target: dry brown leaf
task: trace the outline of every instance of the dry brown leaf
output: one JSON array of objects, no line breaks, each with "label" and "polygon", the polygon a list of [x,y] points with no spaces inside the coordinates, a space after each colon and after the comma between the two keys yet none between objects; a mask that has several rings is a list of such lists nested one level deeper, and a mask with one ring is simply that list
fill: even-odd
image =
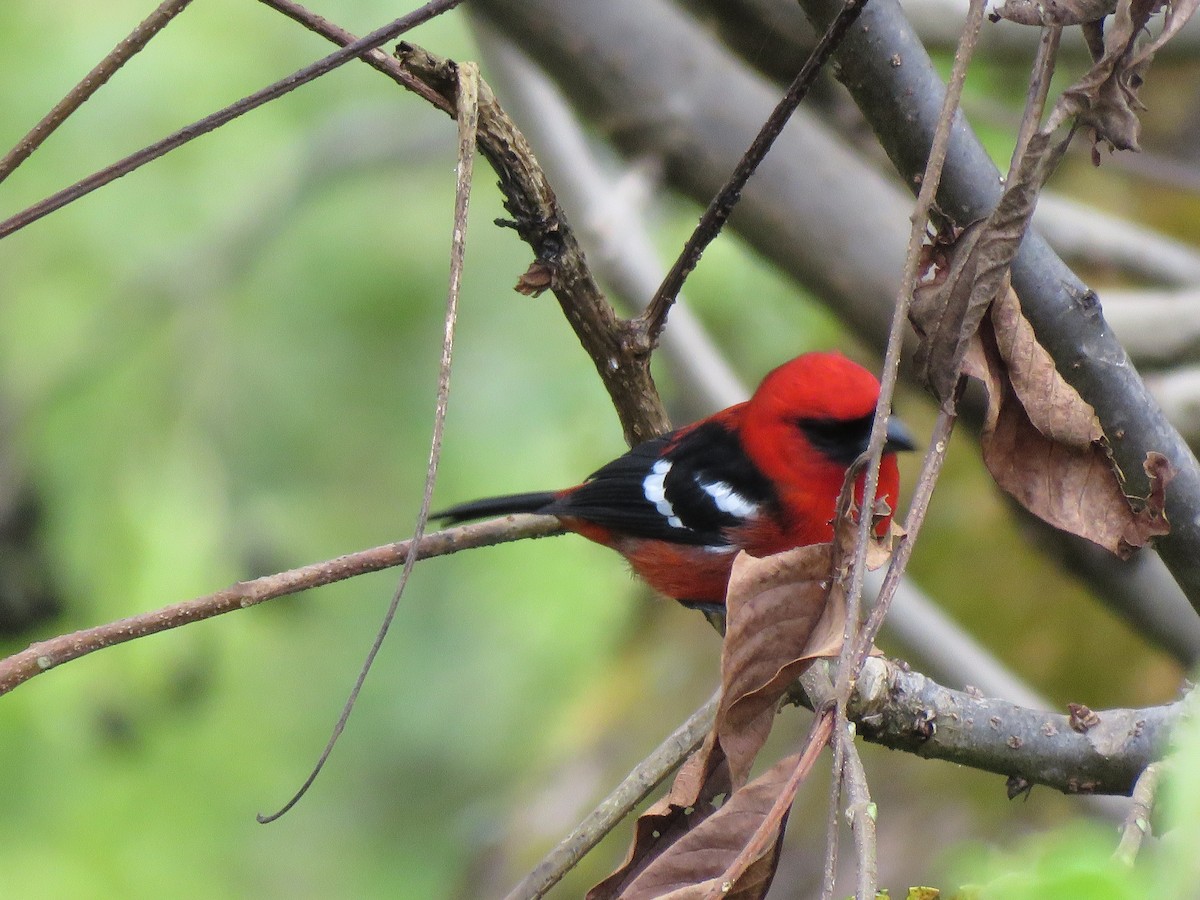
[{"label": "dry brown leaf", "polygon": [[1048,353],[1038,343],[1011,290],[993,306],[991,315],[967,354],[963,371],[983,382],[989,403],[981,439],[984,461],[997,483],[1033,514],[1057,528],[1085,538],[1123,557],[1169,529],[1162,509],[1165,484],[1171,474],[1155,460],[1146,463],[1154,466],[1151,495],[1145,503],[1133,504],[1125,494],[1120,474],[1111,460],[1093,410],[1058,373]]},{"label": "dry brown leaf", "polygon": [[1063,93],[1061,103],[1068,104],[1063,108],[1095,131],[1095,142],[1103,141],[1118,149],[1137,150],[1140,133],[1140,122],[1134,110],[1140,105],[1136,97],[1144,66],[1130,66],[1134,42],[1146,24],[1157,0],[1119,0],[1112,15],[1107,21],[1103,34],[1103,53],[1083,77]]},{"label": "dry brown leaf", "polygon": [[621,900],[701,900],[715,897],[760,900],[768,891],[778,863],[779,848],[796,790],[813,766],[831,731],[832,716],[827,714],[816,721],[807,747],[800,753],[785,758],[755,780],[732,794],[724,805],[650,863],[620,894]]},{"label": "dry brown leaf", "polygon": [[942,238],[932,268],[927,267],[913,293],[908,317],[920,339],[913,362],[918,375],[945,408],[951,406],[963,356],[971,336],[975,333],[991,299],[975,289],[979,260],[977,249],[986,224],[983,220],[971,224],[950,239]]},{"label": "dry brown leaf", "polygon": [[947,412],[954,412],[955,397],[963,360],[993,300],[1008,290],[1009,269],[1026,231],[1041,190],[1065,152],[1070,140],[1069,134],[1055,142],[1053,131],[1033,135],[993,211],[986,219],[937,240],[938,250],[931,258],[948,268],[928,278],[928,270],[914,291],[908,317],[921,339],[914,360],[918,375],[926,383]]},{"label": "dry brown leaf", "polygon": [[724,754],[716,740],[715,730],[709,734],[704,743],[680,768],[667,794],[649,807],[637,820],[633,841],[625,859],[615,871],[588,891],[587,900],[605,900],[625,896],[625,890],[645,869],[683,837],[717,811],[716,801],[732,793]]},{"label": "dry brown leaf", "polygon": [[[1167,3],[1163,0],[1119,0],[1105,22],[1098,20],[1084,25],[1087,42],[1095,60],[1093,66],[1082,78],[1063,93],[1052,120],[1059,121],[1065,117],[1077,117],[1080,124],[1094,129],[1093,159],[1098,163],[1099,157],[1096,145],[1103,142],[1116,149],[1138,150],[1140,122],[1136,111],[1143,108],[1138,96],[1146,71],[1156,52],[1182,28],[1195,12],[1200,0]],[[1135,44],[1147,30],[1152,18],[1165,8],[1166,12],[1159,35],[1139,48]]]},{"label": "dry brown leaf", "polygon": [[[1119,118],[1132,114],[1130,107],[1137,105],[1136,96],[1144,70],[1158,50],[1177,33],[1195,13],[1200,0],[1118,0],[1008,0],[992,14],[993,21],[1002,18],[1020,24],[1035,26],[1057,25],[1061,26],[1082,25],[1095,66],[1071,91],[1077,91],[1092,101],[1100,100],[1101,104],[1115,102],[1128,108],[1119,112]],[[1140,47],[1135,47],[1135,42],[1147,30],[1152,17],[1165,10],[1163,26],[1157,37]],[[1100,86],[1105,82],[1119,82],[1119,88]],[[1101,117],[1106,113],[1101,109],[1095,113]]]},{"label": "dry brown leaf", "polygon": [[554,284],[555,271],[552,266],[541,260],[534,260],[520,277],[514,287],[515,291],[527,296],[539,297],[545,291],[553,288]]},{"label": "dry brown leaf", "polygon": [[[722,878],[756,832],[780,795],[795,768],[798,756],[787,757],[758,779],[733,794],[725,804],[698,827],[682,837],[643,871],[619,895],[622,900],[699,900],[709,896],[714,888],[723,888]],[[768,852],[749,865],[735,892],[733,885],[722,895],[749,900],[763,896],[770,885],[778,855],[778,847],[785,823],[786,815],[778,824]]]},{"label": "dry brown leaf", "polygon": [[1151,451],[1143,463],[1143,468],[1149,480],[1150,490],[1144,502],[1135,506],[1133,518],[1122,537],[1122,543],[1128,547],[1128,552],[1145,545],[1154,537],[1169,533],[1170,527],[1165,513],[1166,487],[1174,477],[1177,471],[1163,454]]},{"label": "dry brown leaf", "polygon": [[841,645],[845,613],[844,601],[828,603],[833,576],[833,548],[830,543],[803,547],[761,559],[742,553],[734,562],[727,599],[727,624],[722,656],[722,698],[712,730],[699,750],[683,764],[667,795],[655,803],[637,821],[633,844],[622,866],[588,893],[588,900],[633,896],[625,892],[650,867],[679,846],[718,809],[713,802],[723,796],[738,797],[745,788],[753,761],[769,733],[781,695],[816,657],[836,655]]},{"label": "dry brown leaf", "polygon": [[991,310],[990,321],[998,352],[1004,363],[1009,382],[1035,428],[1049,440],[1086,449],[1103,438],[1103,432],[1093,409],[1059,374],[1052,357],[1036,339],[1032,326],[1022,313],[1019,300],[1010,287],[998,296]]},{"label": "dry brown leaf", "polygon": [[[839,517],[834,544],[810,545],[761,559],[742,553],[735,559],[727,594],[727,628],[722,654],[722,697],[713,726],[728,763],[730,778],[735,789],[746,782],[754,760],[770,733],[779,700],[791,684],[818,658],[837,656],[842,646],[846,616],[845,584],[858,535],[857,512],[853,508]],[[880,500],[874,513],[866,555],[867,568],[877,568],[889,560],[893,533],[890,529],[878,538],[877,527],[892,511]]]},{"label": "dry brown leaf", "polygon": [[[722,658],[722,697],[712,730],[699,750],[683,764],[667,795],[651,806],[637,821],[634,840],[626,859],[617,870],[588,893],[588,900],[609,900],[616,897],[706,896],[712,884],[699,893],[688,893],[708,876],[695,873],[715,860],[740,859],[748,867],[725,896],[756,897],[768,887],[776,856],[759,847],[752,859],[731,852],[724,842],[749,820],[736,811],[754,807],[762,787],[743,797],[753,762],[770,731],[781,695],[816,657],[837,655],[842,643],[846,606],[837,573],[849,563],[857,530],[853,514],[840,517],[837,562],[833,544],[810,545],[761,559],[742,553],[734,562],[727,597],[727,622]],[[870,566],[885,562],[894,532],[888,531],[883,538],[873,537],[867,553]],[[874,525],[891,513],[885,503],[875,510]],[[781,834],[786,814],[781,813],[777,825]],[[722,815],[718,825],[707,824]]]},{"label": "dry brown leaf", "polygon": [[713,726],[728,761],[731,780],[735,789],[745,783],[754,759],[769,734],[781,695],[815,658],[836,654],[841,644],[845,617],[845,603],[828,603],[833,577],[833,549],[831,543],[801,547],[761,559],[742,552],[734,561],[727,597],[727,629],[722,651],[722,697]]}]

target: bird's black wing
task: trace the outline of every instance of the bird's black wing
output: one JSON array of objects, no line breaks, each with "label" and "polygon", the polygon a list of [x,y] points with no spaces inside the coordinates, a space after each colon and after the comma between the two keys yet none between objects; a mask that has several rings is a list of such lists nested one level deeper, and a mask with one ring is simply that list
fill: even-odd
[{"label": "bird's black wing", "polygon": [[705,421],[641,444],[591,475],[584,483],[539,511],[578,518],[632,536],[684,544],[720,547],[729,545],[725,532],[776,503],[771,484],[748,459],[735,432],[719,421]]}]

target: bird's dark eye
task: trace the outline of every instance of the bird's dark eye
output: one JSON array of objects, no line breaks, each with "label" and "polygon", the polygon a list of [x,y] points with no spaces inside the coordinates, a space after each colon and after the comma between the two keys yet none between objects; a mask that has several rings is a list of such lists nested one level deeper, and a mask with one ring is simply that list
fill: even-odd
[{"label": "bird's dark eye", "polygon": [[862,417],[853,419],[819,418],[804,418],[797,420],[797,425],[814,448],[828,459],[847,466],[867,449],[873,420],[873,414],[868,414]]}]

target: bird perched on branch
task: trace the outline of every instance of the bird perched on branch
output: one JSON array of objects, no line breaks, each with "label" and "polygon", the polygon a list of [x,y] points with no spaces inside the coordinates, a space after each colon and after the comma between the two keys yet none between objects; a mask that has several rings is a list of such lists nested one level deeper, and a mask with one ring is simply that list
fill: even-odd
[{"label": "bird perched on branch", "polygon": [[[558,491],[525,493],[483,499],[448,508],[434,516],[453,523],[496,515],[534,513],[556,516],[567,529],[621,553],[637,573],[657,591],[684,604],[710,611],[723,606],[733,560],[740,549],[759,557],[832,539],[836,504],[848,467],[866,450],[880,386],[874,375],[836,352],[806,353],[770,371],[749,400],[643,443],[596,471],[581,484]],[[877,495],[895,510],[900,483],[894,451],[912,449],[913,443],[902,423],[890,418]],[[860,505],[864,475],[856,483]]]}]

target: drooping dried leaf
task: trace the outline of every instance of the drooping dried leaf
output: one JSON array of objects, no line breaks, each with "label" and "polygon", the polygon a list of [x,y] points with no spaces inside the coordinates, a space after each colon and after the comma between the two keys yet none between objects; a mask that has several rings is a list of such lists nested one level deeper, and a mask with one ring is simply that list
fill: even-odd
[{"label": "drooping dried leaf", "polygon": [[1136,50],[1130,63],[1131,67],[1143,67],[1151,61],[1154,55],[1168,41],[1175,36],[1192,17],[1200,6],[1200,0],[1174,0],[1166,5],[1166,11],[1162,30],[1154,40]]},{"label": "drooping dried leaf", "polygon": [[[1099,161],[1097,146],[1103,142],[1116,149],[1137,150],[1141,124],[1136,111],[1143,107],[1138,98],[1138,92],[1155,53],[1182,28],[1195,12],[1200,0],[1186,0],[1169,4],[1163,0],[1118,0],[1105,25],[1098,21],[1083,26],[1095,62],[1092,67],[1079,81],[1064,92],[1051,118],[1055,123],[1071,116],[1094,131],[1093,159]],[[1146,32],[1152,17],[1167,9],[1159,36],[1138,48],[1135,43]]]},{"label": "drooping dried leaf", "polygon": [[[622,900],[650,900],[655,897],[676,900],[707,898],[715,887],[724,885],[717,881],[748,842],[775,801],[790,771],[778,772],[787,762],[796,762],[789,757],[761,778],[732,795],[729,801],[698,827],[679,839],[645,869],[619,895]],[[762,897],[770,885],[777,861],[779,840],[784,832],[781,821],[770,853],[754,861],[736,890],[723,891],[724,896],[749,899]]]},{"label": "drooping dried leaf", "polygon": [[1141,74],[1129,65],[1133,43],[1148,21],[1152,5],[1158,0],[1120,0],[1103,33],[1103,53],[1083,77],[1063,93],[1060,103],[1064,114],[1077,116],[1080,123],[1094,129],[1096,142],[1104,141],[1119,149],[1137,150],[1140,133],[1140,122],[1134,109],[1138,106],[1137,93]]},{"label": "drooping dried leaf", "polygon": [[983,382],[989,402],[981,440],[984,461],[997,484],[1038,517],[1057,528],[1085,538],[1123,557],[1168,530],[1162,503],[1168,471],[1155,460],[1151,496],[1146,502],[1133,504],[1124,492],[1122,477],[1111,460],[1093,410],[1058,373],[1048,353],[1038,343],[1011,290],[994,305],[990,317],[966,357],[964,371]]},{"label": "drooping dried leaf", "polygon": [[553,288],[555,271],[549,264],[541,260],[534,260],[520,277],[514,287],[515,291],[527,296],[539,297],[545,291]]},{"label": "drooping dried leaf", "polygon": [[1031,324],[1022,313],[1017,295],[1009,288],[998,296],[991,310],[990,323],[999,356],[1004,363],[1003,371],[1035,428],[1050,441],[1086,449],[1104,437],[1094,410],[1059,374],[1052,357],[1037,340]]},{"label": "drooping dried leaf", "polygon": [[741,552],[734,563],[727,595],[727,629],[722,651],[722,698],[713,727],[729,763],[730,778],[735,789],[745,783],[754,759],[769,734],[781,695],[818,656],[836,655],[841,643],[845,617],[845,603],[829,603],[833,574],[832,544],[804,546],[769,557],[757,558]]},{"label": "drooping dried leaf", "polygon": [[831,731],[832,716],[828,714],[817,719],[805,750],[782,760],[764,774],[732,794],[723,806],[654,859],[619,895],[624,900],[697,900],[714,897],[731,897],[740,900],[760,900],[768,891],[778,863],[779,848],[796,790],[813,766]]},{"label": "drooping dried leaf", "polygon": [[943,240],[934,269],[926,269],[914,291],[908,316],[920,340],[913,360],[918,375],[944,407],[950,404],[968,342],[977,329],[990,299],[975,289],[979,258],[976,250],[986,224],[985,220],[970,224],[955,237]]},{"label": "drooping dried leaf", "polygon": [[1143,503],[1134,504],[1134,515],[1122,538],[1122,544],[1128,548],[1125,555],[1149,542],[1152,538],[1169,533],[1170,526],[1165,514],[1166,488],[1177,472],[1165,455],[1151,450],[1142,465],[1149,480],[1149,492]]},{"label": "drooping dried leaf", "polygon": [[923,277],[913,293],[909,318],[921,339],[914,360],[917,371],[947,412],[952,412],[963,359],[994,298],[1007,290],[1009,269],[1027,229],[1041,189],[1061,159],[1069,143],[1069,134],[1055,143],[1053,130],[1032,136],[994,211],[984,220],[968,225],[946,250],[940,251],[949,266],[943,276],[937,272],[933,278]]},{"label": "drooping dried leaf", "polygon": [[625,890],[643,871],[672,846],[718,810],[717,802],[732,792],[725,757],[713,730],[698,750],[684,762],[676,776],[668,793],[649,807],[637,820],[632,844],[624,862],[611,874],[592,888],[586,896],[588,900],[606,900],[626,896]]},{"label": "drooping dried leaf", "polygon": [[753,761],[770,731],[780,697],[814,658],[838,653],[844,628],[845,605],[840,593],[836,602],[828,603],[833,577],[833,548],[831,544],[805,546],[769,557],[756,558],[743,553],[735,560],[727,596],[727,625],[722,657],[722,698],[712,732],[698,751],[683,764],[667,795],[655,803],[636,822],[634,842],[622,866],[588,893],[588,900],[630,896],[628,888],[662,857],[674,850],[718,810],[714,802],[724,796],[737,798],[745,787]]}]

